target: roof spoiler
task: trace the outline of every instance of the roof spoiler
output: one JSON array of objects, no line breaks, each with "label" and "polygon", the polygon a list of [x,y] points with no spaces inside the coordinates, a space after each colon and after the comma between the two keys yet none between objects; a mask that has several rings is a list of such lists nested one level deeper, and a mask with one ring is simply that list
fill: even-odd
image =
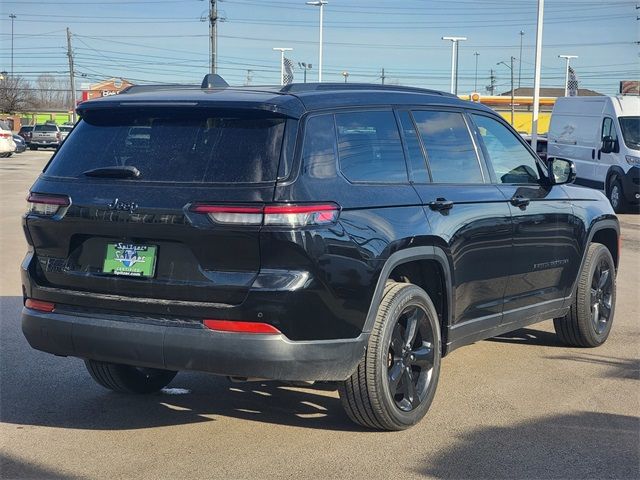
[{"label": "roof spoiler", "polygon": [[202,89],[225,88],[229,86],[229,85],[220,75],[216,74],[206,74],[203,79],[201,86]]}]

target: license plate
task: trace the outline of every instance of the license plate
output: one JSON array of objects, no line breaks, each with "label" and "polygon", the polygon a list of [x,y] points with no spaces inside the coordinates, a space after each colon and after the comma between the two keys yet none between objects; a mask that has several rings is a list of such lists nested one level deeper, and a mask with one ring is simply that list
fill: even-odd
[{"label": "license plate", "polygon": [[155,270],[157,247],[150,245],[144,245],[125,243],[108,243],[103,268],[103,273],[125,276],[141,277],[145,278],[149,277],[153,277]]}]

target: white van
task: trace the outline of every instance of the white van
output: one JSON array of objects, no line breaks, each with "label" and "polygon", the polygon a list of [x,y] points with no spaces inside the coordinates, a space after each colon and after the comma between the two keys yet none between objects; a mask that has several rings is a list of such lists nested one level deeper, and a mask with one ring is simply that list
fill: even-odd
[{"label": "white van", "polygon": [[630,204],[640,203],[640,96],[596,96],[594,97],[568,97],[558,98],[553,109],[548,136],[548,158],[557,157],[569,159],[575,163],[577,171],[576,183],[604,191],[616,212],[621,213]]}]

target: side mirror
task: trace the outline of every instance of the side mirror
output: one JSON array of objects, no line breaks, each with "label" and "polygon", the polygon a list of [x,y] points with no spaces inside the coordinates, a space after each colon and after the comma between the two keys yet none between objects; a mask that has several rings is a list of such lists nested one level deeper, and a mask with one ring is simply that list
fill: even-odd
[{"label": "side mirror", "polygon": [[602,143],[601,152],[604,153],[612,153],[616,152],[616,145],[617,141],[615,140],[610,136],[606,136],[602,138]]},{"label": "side mirror", "polygon": [[576,178],[576,168],[574,163],[570,160],[559,158],[553,158],[549,160],[550,181],[553,185],[557,185],[573,183]]}]

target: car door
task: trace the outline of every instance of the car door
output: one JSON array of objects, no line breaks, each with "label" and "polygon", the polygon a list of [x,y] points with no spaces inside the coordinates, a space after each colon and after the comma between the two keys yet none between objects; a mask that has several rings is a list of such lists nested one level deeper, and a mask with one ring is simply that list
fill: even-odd
[{"label": "car door", "polygon": [[577,244],[579,222],[574,221],[573,207],[563,186],[550,186],[544,177],[545,172],[533,153],[516,133],[501,119],[489,114],[474,112],[469,115],[473,122],[493,181],[509,203],[513,226],[513,255],[510,264],[510,274],[504,298],[504,322],[509,323],[537,313],[559,308],[569,294],[580,261]]},{"label": "car door", "polygon": [[468,123],[463,111],[454,109],[422,109],[411,111],[398,111],[398,117],[401,125],[413,185],[422,200],[423,208],[434,235],[448,255],[452,272],[452,336],[457,341],[500,324],[503,298],[509,273],[511,254],[511,224],[509,208],[502,193],[491,183],[469,129]]},{"label": "car door", "polygon": [[[602,185],[600,189],[606,190],[606,185],[604,185],[609,168],[615,165],[618,165],[617,158],[619,154],[619,143],[616,123],[613,118],[606,116],[603,119],[600,139],[601,143],[597,153],[596,174],[596,178],[599,179]],[[616,147],[613,152],[607,153],[601,151],[602,143],[605,137],[611,137]]]}]

